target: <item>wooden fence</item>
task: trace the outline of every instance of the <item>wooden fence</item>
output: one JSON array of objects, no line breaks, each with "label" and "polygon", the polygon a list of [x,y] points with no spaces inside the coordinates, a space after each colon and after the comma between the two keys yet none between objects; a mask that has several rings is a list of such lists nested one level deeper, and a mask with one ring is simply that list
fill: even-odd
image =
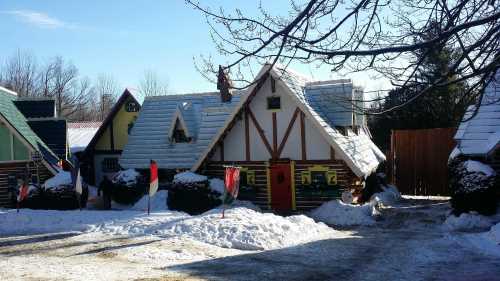
[{"label": "wooden fence", "polygon": [[398,188],[402,194],[415,195],[449,195],[448,186],[448,174],[447,163],[449,155],[455,145],[453,138],[456,128],[437,128],[435,129],[405,130],[396,130],[392,132],[391,141],[391,149],[388,155],[388,171],[392,181]]}]

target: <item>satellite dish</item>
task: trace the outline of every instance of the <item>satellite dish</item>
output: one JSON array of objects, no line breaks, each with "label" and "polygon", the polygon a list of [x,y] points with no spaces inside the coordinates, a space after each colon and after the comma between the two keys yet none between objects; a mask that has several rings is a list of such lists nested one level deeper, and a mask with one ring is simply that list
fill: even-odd
[{"label": "satellite dish", "polygon": [[353,196],[351,192],[349,191],[344,191],[341,196],[342,203],[343,202],[347,204],[351,204],[353,201]]}]

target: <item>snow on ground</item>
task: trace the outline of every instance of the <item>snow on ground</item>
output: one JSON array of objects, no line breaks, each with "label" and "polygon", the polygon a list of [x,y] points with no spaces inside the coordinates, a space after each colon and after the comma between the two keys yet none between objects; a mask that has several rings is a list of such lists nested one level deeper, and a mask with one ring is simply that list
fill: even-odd
[{"label": "snow on ground", "polygon": [[491,218],[477,214],[467,213],[462,213],[459,217],[452,214],[445,219],[444,225],[448,230],[453,231],[474,231],[487,229],[493,225]]},{"label": "snow on ground", "polygon": [[[237,207],[226,210],[225,219],[221,219],[221,209],[216,209],[198,216],[190,216],[184,213],[171,211],[154,212],[149,216],[143,212],[129,211],[48,211],[22,210],[19,214],[12,210],[0,211],[0,234],[21,234],[52,232],[89,232],[129,236],[137,236],[148,235],[166,237],[176,236],[190,238],[202,242],[222,247],[247,250],[270,249],[294,245],[329,236],[335,235],[335,231],[321,223],[316,223],[311,219],[305,216],[299,216],[283,217],[268,213],[264,214],[244,207]],[[142,209],[143,202],[139,204],[138,209]]]},{"label": "snow on ground", "polygon": [[[450,232],[442,227],[446,213],[450,211],[449,202],[442,200],[419,199],[404,199],[394,206],[380,208],[385,219],[374,225],[345,227],[341,230],[330,230],[330,234],[316,236],[313,240],[293,246],[280,247],[262,251],[248,251],[224,248],[199,241],[182,231],[182,235],[111,235],[100,231],[96,226],[117,227],[132,226],[134,221],[143,220],[136,225],[150,233],[177,225],[181,228],[202,229],[206,227],[215,228],[222,233],[216,239],[220,241],[239,231],[261,232],[249,228],[255,219],[256,227],[268,227],[277,232],[289,224],[294,225],[293,236],[301,228],[306,236],[311,226],[302,218],[292,217],[266,220],[269,214],[255,214],[245,209],[242,215],[237,207],[228,211],[228,220],[217,219],[218,211],[214,210],[200,216],[189,216],[185,214],[166,211],[154,213],[149,217],[142,212],[130,211],[82,211],[80,216],[77,211],[56,212],[21,210],[16,220],[15,211],[0,210],[0,272],[2,281],[21,280],[215,280],[370,280],[497,280],[500,273],[500,259],[482,249],[470,246],[470,242],[460,238],[465,235],[481,235]],[[3,231],[24,229],[16,224],[17,220],[25,223],[26,216],[32,220],[31,224],[74,225],[65,229],[76,229],[74,220],[85,220],[86,226],[91,224],[95,227],[83,233],[53,233],[52,227],[47,227],[44,235],[8,235]],[[320,224],[312,224],[313,230],[320,228]],[[457,241],[457,237],[468,243],[463,245]],[[297,229],[298,220],[303,227]],[[211,214],[217,221],[210,219]],[[6,220],[8,227],[3,226]],[[206,225],[205,220],[212,224]]]},{"label": "snow on ground", "polygon": [[398,190],[394,185],[386,185],[388,186],[383,186],[381,187],[385,190],[383,192],[375,193],[373,197],[376,201],[383,204],[384,205],[389,206],[393,205],[397,203],[402,199],[401,195]]},{"label": "snow on ground", "polygon": [[173,182],[176,183],[189,183],[202,182],[207,180],[207,177],[202,175],[197,174],[189,171],[185,172],[179,173],[174,176]]},{"label": "snow on ground", "polygon": [[485,232],[479,233],[466,234],[461,238],[463,238],[462,243],[465,247],[467,243],[468,244],[483,252],[500,257],[500,223],[495,224],[497,225],[492,226],[490,230]]},{"label": "snow on ground", "polygon": [[71,173],[67,171],[59,171],[55,176],[45,181],[44,186],[47,190],[48,189],[56,188],[62,185],[68,185],[72,184],[72,182]]},{"label": "snow on ground", "polygon": [[310,212],[310,216],[317,221],[323,222],[332,225],[344,226],[355,225],[372,225],[376,222],[373,217],[377,212],[375,208],[375,204],[372,202],[362,205],[345,204],[339,200],[334,200],[325,203],[316,209]]}]

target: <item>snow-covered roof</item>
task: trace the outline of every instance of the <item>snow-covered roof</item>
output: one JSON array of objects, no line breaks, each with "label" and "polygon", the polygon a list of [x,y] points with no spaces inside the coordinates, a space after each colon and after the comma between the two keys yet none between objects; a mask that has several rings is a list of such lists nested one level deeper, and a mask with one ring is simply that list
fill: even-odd
[{"label": "snow-covered roof", "polygon": [[[128,142],[123,151],[120,160],[120,165],[125,168],[148,169],[151,159],[155,160],[161,169],[191,168],[223,125],[240,99],[241,93],[233,94],[232,102],[222,103],[219,92],[205,93],[173,95],[146,97],[137,120],[129,136]],[[171,126],[175,125],[175,118],[181,113],[192,140],[187,143],[175,143],[169,137]]]},{"label": "snow-covered roof", "polygon": [[[313,81],[291,70],[276,64],[269,72],[275,79],[283,81],[289,93],[301,109],[313,122],[338,155],[342,158],[357,176],[365,177],[374,172],[380,163],[385,160],[385,156],[372,141],[366,127],[363,114],[357,114],[353,125],[353,116],[354,104],[359,108],[363,108],[362,99],[362,90],[354,85],[350,79],[346,79],[322,81]],[[211,144],[204,153],[204,157],[200,158],[192,169],[196,170],[204,160],[204,158],[219,139],[220,135],[213,139]],[[235,117],[249,96],[245,95],[233,112],[230,119],[226,121],[225,128],[229,125],[231,119]],[[266,64],[258,74],[256,80],[266,73],[271,65]],[[356,134],[346,126],[358,125],[362,128]],[[337,130],[337,126],[344,127],[345,134]],[[255,86],[248,89],[250,93]]]},{"label": "snow-covered roof", "polygon": [[85,149],[92,139],[95,134],[99,128],[102,122],[72,122],[68,124],[68,145],[70,149],[71,153],[74,153],[85,150]]},{"label": "snow-covered roof", "polygon": [[[486,88],[479,108],[477,114],[467,121],[461,123],[454,138],[457,142],[457,146],[461,153],[465,155],[484,155],[489,153],[500,143],[500,71],[497,71],[495,77]],[[468,108],[463,120],[469,119],[474,110],[473,106]]]}]

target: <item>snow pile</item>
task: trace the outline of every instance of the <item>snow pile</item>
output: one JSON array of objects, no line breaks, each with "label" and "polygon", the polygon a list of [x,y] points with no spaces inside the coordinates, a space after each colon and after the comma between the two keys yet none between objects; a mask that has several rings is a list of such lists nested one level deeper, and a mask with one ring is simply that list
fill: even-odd
[{"label": "snow pile", "polygon": [[137,183],[137,179],[139,176],[141,174],[134,169],[128,169],[126,170],[122,170],[116,173],[113,177],[112,182],[116,184],[116,183],[124,185],[129,186],[135,185]]},{"label": "snow pile", "polygon": [[43,186],[47,189],[51,189],[56,188],[63,185],[71,185],[72,183],[71,173],[67,171],[60,171],[53,177],[45,181],[45,182]]},{"label": "snow pile", "polygon": [[221,194],[223,194],[225,189],[225,185],[223,180],[217,178],[213,178],[209,180],[209,186],[212,190],[217,192]]},{"label": "snow pile", "polygon": [[372,202],[362,205],[356,205],[346,204],[338,200],[334,200],[325,203],[310,213],[310,216],[316,220],[332,225],[346,226],[353,225],[373,225],[375,222],[374,218],[378,213],[375,207],[376,203]]},{"label": "snow pile", "polygon": [[383,190],[383,192],[375,193],[373,197],[373,200],[387,206],[393,205],[401,200],[401,195],[398,190],[394,185],[387,185],[385,186],[380,186]]},{"label": "snow pile", "polygon": [[207,180],[207,177],[202,175],[197,174],[189,171],[185,172],[183,172],[175,175],[173,181],[173,183],[194,183],[203,182]]},{"label": "snow pile", "polygon": [[494,170],[488,165],[482,163],[478,161],[469,160],[464,162],[464,165],[467,171],[473,173],[481,173],[489,177],[489,176],[493,176],[496,174]]},{"label": "snow pile", "polygon": [[478,214],[468,213],[462,213],[459,217],[451,215],[445,220],[444,224],[447,229],[451,231],[471,231],[485,229],[489,228],[493,224],[490,218]]},{"label": "snow pile", "polygon": [[[150,212],[159,211],[163,211],[168,210],[167,203],[168,191],[164,190],[159,190],[150,200]],[[149,195],[145,195],[137,202],[133,206],[120,204],[112,201],[112,208],[120,210],[131,210],[147,212],[148,200]]]},{"label": "snow pile", "polygon": [[244,250],[257,250],[272,249],[291,246],[315,240],[323,235],[332,233],[335,231],[321,223],[316,223],[311,219],[303,215],[297,216],[283,217],[268,213],[264,214],[245,208],[234,208],[226,211],[225,219],[221,219],[221,215],[219,211],[213,210],[199,216],[192,217],[174,225],[170,230],[177,235],[186,236],[206,243],[228,248],[234,248]]},{"label": "snow pile", "polygon": [[[485,234],[486,238],[492,242],[496,245],[500,247],[500,228],[500,223],[497,223],[497,224],[492,227],[491,227],[490,231],[489,231]],[[500,250],[500,248],[499,247],[499,252]]]}]

